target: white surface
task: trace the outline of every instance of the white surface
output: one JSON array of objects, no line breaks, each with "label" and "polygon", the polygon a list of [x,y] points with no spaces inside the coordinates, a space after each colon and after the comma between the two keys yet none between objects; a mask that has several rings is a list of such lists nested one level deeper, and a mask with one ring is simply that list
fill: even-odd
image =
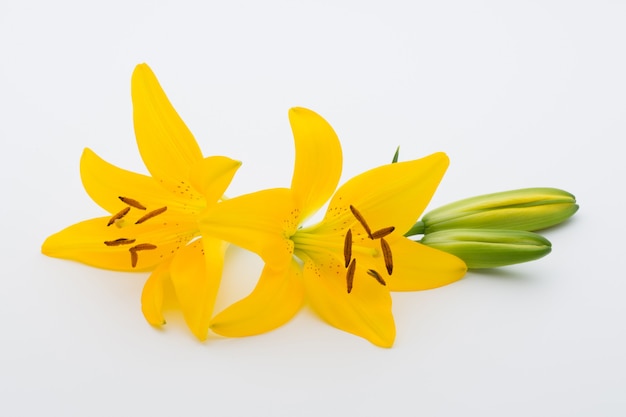
[{"label": "white surface", "polygon": [[[3,238],[0,301],[0,415],[178,415],[227,415],[620,416],[626,415],[624,229],[624,139],[626,132],[626,3],[617,1],[384,1],[332,1],[135,2],[3,1],[0,5],[0,115]],[[134,143],[129,86],[134,65],[148,61],[206,154],[224,154],[245,162],[229,191],[229,195],[289,184],[294,150],[286,113],[290,106],[308,106],[323,115],[337,130],[345,151],[344,179],[389,160],[398,144],[404,160],[442,149],[453,162],[430,207],[472,195],[529,186],[555,186],[575,193],[582,209],[567,226],[547,231],[554,252],[540,261],[486,273],[471,273],[458,283],[433,291],[393,295],[398,334],[394,348],[386,350],[325,325],[307,309],[281,329],[255,338],[196,341],[176,314],[162,333],[146,325],[140,311],[140,293],[146,275],[106,272],[39,254],[44,237],[78,220],[102,214],[82,190],[78,170],[79,156],[86,145],[120,167],[145,172]],[[236,249],[230,253],[228,274],[254,278],[261,263],[254,257]]]}]

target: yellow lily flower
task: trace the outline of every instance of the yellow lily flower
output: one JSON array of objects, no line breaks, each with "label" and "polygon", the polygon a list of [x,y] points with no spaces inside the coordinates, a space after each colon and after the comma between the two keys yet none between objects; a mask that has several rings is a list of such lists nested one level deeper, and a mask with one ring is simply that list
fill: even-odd
[{"label": "yellow lily flower", "polygon": [[290,109],[289,118],[295,139],[296,159],[291,188],[271,189],[236,197],[207,208],[200,222],[202,232],[228,241],[258,254],[266,262],[259,281],[251,294],[217,314],[211,323],[211,330],[224,336],[247,336],[269,331],[287,322],[301,307],[306,297],[314,310],[328,323],[340,329],[362,337],[379,346],[390,347],[395,340],[395,326],[391,308],[390,291],[422,290],[441,286],[460,279],[466,272],[466,265],[457,257],[412,241],[403,236],[424,210],[448,166],[448,157],[440,152],[421,159],[382,166],[354,177],[337,190],[330,202],[324,220],[312,226],[301,227],[304,221],[323,206],[335,191],[341,175],[342,155],[339,141],[333,129],[320,115],[303,108]]},{"label": "yellow lily flower", "polygon": [[134,69],[131,84],[134,124],[137,143],[142,158],[151,176],[142,175],[119,168],[106,162],[89,149],[84,150],[80,163],[81,178],[85,189],[94,202],[107,211],[110,215],[79,222],[47,238],[41,252],[49,256],[78,261],[95,267],[124,271],[140,271],[153,270],[144,287],[142,295],[142,310],[148,322],[157,326],[165,323],[162,313],[163,301],[167,280],[171,281],[187,323],[194,334],[202,341],[206,338],[223,265],[224,242],[214,238],[199,238],[198,214],[221,198],[241,162],[220,156],[204,158],[192,134],[172,106],[151,69],[144,63]]}]

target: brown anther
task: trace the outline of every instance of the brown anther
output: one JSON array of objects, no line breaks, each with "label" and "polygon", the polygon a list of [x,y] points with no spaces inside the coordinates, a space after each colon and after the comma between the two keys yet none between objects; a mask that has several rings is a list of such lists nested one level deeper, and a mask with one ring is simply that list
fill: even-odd
[{"label": "brown anther", "polygon": [[153,244],[147,243],[141,243],[129,249],[132,251],[151,250],[152,250],[157,248],[157,246]]},{"label": "brown anther", "polygon": [[382,238],[392,233],[395,229],[395,227],[391,226],[392,227],[387,227],[374,232],[370,235],[372,239],[377,239]]},{"label": "brown anther", "polygon": [[352,234],[351,229],[348,229],[348,230],[345,237],[344,244],[344,249],[345,267],[346,269],[349,265],[352,257]]},{"label": "brown anther", "polygon": [[393,261],[391,249],[389,245],[384,238],[380,238],[381,246],[386,268],[389,275],[391,275],[393,270]]},{"label": "brown anther", "polygon": [[105,241],[104,244],[108,246],[117,246],[131,244],[135,242],[135,239],[120,238],[110,241]]},{"label": "brown anther", "polygon": [[142,243],[130,248],[129,251],[131,255],[131,264],[133,268],[136,267],[138,260],[138,256],[137,252],[143,250],[152,250],[157,248],[157,246],[153,244],[147,243]]},{"label": "brown anther", "polygon": [[117,197],[123,202],[128,205],[135,208],[142,210],[147,210],[145,209],[147,208],[137,201],[131,198],[121,196]]},{"label": "brown anther", "polygon": [[346,276],[347,288],[347,293],[351,293],[353,285],[354,278],[356,267],[356,258],[351,261],[347,270]]},{"label": "brown anther", "polygon": [[355,218],[360,222],[363,227],[370,238],[372,238],[372,235],[371,230],[367,224],[364,218],[361,214],[354,206],[350,205],[350,209]]},{"label": "brown anther", "polygon": [[161,214],[167,210],[167,206],[160,208],[147,213],[147,214],[143,216],[134,223],[136,224],[140,224],[148,220],[149,219]]},{"label": "brown anther", "polygon": [[107,226],[110,226],[115,223],[115,221],[122,219],[130,210],[130,207],[126,207],[111,217],[107,224]]},{"label": "brown anther", "polygon": [[377,281],[379,283],[384,286],[386,286],[386,283],[382,277],[376,270],[370,269],[366,272],[371,276],[374,277]]}]

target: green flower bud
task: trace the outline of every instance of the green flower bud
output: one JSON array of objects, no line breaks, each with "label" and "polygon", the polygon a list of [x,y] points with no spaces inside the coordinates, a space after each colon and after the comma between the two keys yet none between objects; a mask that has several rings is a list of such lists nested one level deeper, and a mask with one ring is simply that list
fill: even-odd
[{"label": "green flower bud", "polygon": [[542,236],[532,232],[511,230],[465,229],[455,229],[430,233],[424,236],[420,242],[423,244],[457,256],[465,262],[468,268],[492,268],[536,260],[551,252],[551,243]]},{"label": "green flower bud", "polygon": [[579,209],[575,197],[571,194],[565,191],[553,188],[527,188],[478,196],[458,201],[438,208],[428,212],[409,234],[423,233],[428,234],[436,231],[461,228],[517,230],[533,231],[543,229],[560,223],[572,216]]}]

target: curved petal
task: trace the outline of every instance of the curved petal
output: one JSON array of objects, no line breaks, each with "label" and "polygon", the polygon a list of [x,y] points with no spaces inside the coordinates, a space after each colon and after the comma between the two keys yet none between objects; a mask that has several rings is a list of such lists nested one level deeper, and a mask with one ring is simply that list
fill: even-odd
[{"label": "curved petal", "polygon": [[395,226],[394,235],[401,235],[412,226],[426,207],[440,182],[449,164],[448,157],[443,153],[436,153],[421,159],[385,165],[365,172],[351,179],[340,188],[330,202],[328,211],[324,220],[333,223],[344,220],[347,215],[354,220],[349,208],[350,205],[356,207],[366,220],[372,231],[391,226]]},{"label": "curved petal", "polygon": [[342,165],[342,152],[339,140],[333,129],[323,118],[313,111],[303,108],[292,108],[289,112],[289,117],[294,137],[296,153],[294,172],[291,185],[298,205],[303,210],[300,222],[315,212],[326,203],[336,189],[341,175]]},{"label": "curved petal", "polygon": [[191,168],[190,179],[192,186],[200,193],[204,196],[205,200],[209,203],[217,202],[223,195],[230,183],[237,170],[241,166],[241,162],[222,156],[213,156],[202,159]]},{"label": "curved petal", "polygon": [[[49,256],[77,261],[92,266],[105,269],[124,271],[143,271],[150,270],[168,257],[194,237],[197,232],[195,223],[178,222],[174,220],[170,223],[167,217],[160,222],[148,222],[127,227],[106,226],[110,217],[100,217],[80,222],[69,227],[48,237],[42,246],[42,253]],[[126,240],[120,244],[120,239]]]},{"label": "curved petal", "polygon": [[357,264],[352,291],[347,293],[346,274],[346,268],[336,259],[328,256],[323,259],[307,259],[304,268],[304,283],[309,302],[314,310],[326,321],[333,326],[350,333],[360,336],[381,347],[391,347],[395,339],[395,325],[391,309],[392,302],[389,290],[367,274],[365,269]]},{"label": "curved petal", "polygon": [[169,209],[184,212],[190,212],[190,208],[179,199],[159,185],[153,178],[119,168],[103,160],[90,149],[85,148],[80,161],[80,170],[82,182],[85,189],[94,202],[110,213],[116,213],[126,206],[118,197],[126,197],[134,199],[150,209],[167,205]]},{"label": "curved petal", "polygon": [[181,249],[177,252],[171,264],[170,273],[173,286],[186,322],[193,333],[199,340],[206,340],[221,277],[224,260],[223,256],[226,246],[221,240],[204,238],[195,241]]},{"label": "curved petal", "polygon": [[157,327],[166,324],[163,314],[163,309],[166,287],[166,281],[169,280],[169,269],[171,257],[159,264],[150,275],[143,288],[141,298],[142,313],[149,324]]},{"label": "curved petal", "polygon": [[147,64],[139,64],[134,70],[131,82],[131,92],[133,104],[133,116],[136,138],[141,156],[146,166],[154,178],[164,182],[168,189],[174,192],[176,186],[189,177],[189,170],[191,166],[202,158],[202,153],[192,134],[177,113],[165,94],[154,74]]},{"label": "curved petal", "polygon": [[459,280],[465,275],[467,268],[464,262],[455,256],[410,240],[406,238],[399,238],[390,243],[393,249],[394,268],[392,276],[386,277],[388,287],[392,291],[413,291],[424,290],[443,286]]},{"label": "curved petal", "polygon": [[218,314],[211,323],[211,330],[220,335],[231,337],[251,336],[270,331],[286,323],[296,314],[303,304],[304,296],[304,289],[302,284],[300,267],[293,259],[287,268],[279,270],[273,269],[267,266],[264,269],[257,285],[251,294],[230,306]]},{"label": "curved petal", "polygon": [[203,236],[212,236],[229,242],[256,253],[273,268],[284,269],[293,252],[293,243],[289,238],[289,231],[297,229],[297,219],[300,213],[294,206],[292,195],[290,189],[269,189],[229,199],[209,207],[200,217],[199,224]]}]

